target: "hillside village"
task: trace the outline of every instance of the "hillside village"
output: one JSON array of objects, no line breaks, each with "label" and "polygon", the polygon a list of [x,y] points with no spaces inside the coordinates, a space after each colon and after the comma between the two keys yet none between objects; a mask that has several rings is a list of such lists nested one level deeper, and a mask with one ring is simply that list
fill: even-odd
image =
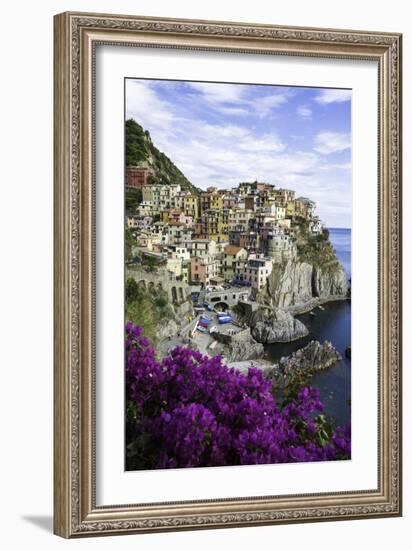
[{"label": "hillside village", "polygon": [[264,344],[292,341],[309,335],[306,326],[295,316],[306,311],[310,311],[328,301],[347,298],[347,280],[329,239],[329,232],[316,214],[316,204],[309,198],[296,195],[294,190],[265,182],[242,182],[232,188],[219,189],[212,186],[203,191],[194,186],[171,160],[154,146],[149,133],[131,119],[126,122],[125,214],[126,319],[140,325],[161,356],[180,344],[189,345],[209,355],[221,354],[231,362],[263,357]]},{"label": "hillside village", "polygon": [[312,235],[321,235],[325,229],[315,213],[315,203],[306,197],[296,197],[293,190],[279,188],[272,184],[255,182],[243,183],[232,189],[219,189],[211,187],[197,195],[181,189],[180,185],[151,184],[151,168],[143,167],[134,167],[127,170],[127,186],[141,191],[142,200],[133,211],[127,211],[127,226],[136,242],[135,251],[152,258],[155,263],[164,264],[167,271],[188,284],[197,284],[204,288],[228,283],[249,286],[257,292],[264,287],[275,263],[281,263],[296,255],[296,243],[299,232],[304,228]]}]

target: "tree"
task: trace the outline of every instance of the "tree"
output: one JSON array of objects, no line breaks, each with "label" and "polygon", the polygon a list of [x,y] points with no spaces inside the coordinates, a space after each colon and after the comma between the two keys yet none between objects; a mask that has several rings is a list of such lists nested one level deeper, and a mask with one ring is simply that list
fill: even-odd
[{"label": "tree", "polygon": [[133,236],[130,228],[126,227],[125,230],[125,257],[126,261],[128,261],[132,259],[133,255],[133,248],[136,244],[136,242]]}]

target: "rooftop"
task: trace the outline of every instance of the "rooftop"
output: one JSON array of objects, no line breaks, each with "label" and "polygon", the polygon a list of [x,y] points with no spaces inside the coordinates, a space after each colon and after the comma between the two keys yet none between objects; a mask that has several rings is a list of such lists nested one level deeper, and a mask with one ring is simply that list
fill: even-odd
[{"label": "rooftop", "polygon": [[192,239],[187,242],[189,243],[210,243],[211,241],[211,239]]},{"label": "rooftop", "polygon": [[242,250],[242,248],[234,245],[229,245],[224,248],[224,250],[225,254],[234,255],[238,253],[238,252]]}]

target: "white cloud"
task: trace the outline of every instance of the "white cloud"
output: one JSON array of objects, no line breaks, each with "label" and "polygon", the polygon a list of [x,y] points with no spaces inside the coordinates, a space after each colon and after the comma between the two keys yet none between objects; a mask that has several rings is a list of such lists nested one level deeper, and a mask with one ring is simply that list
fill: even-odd
[{"label": "white cloud", "polygon": [[[246,137],[237,141],[230,138],[222,138],[215,140],[200,138],[187,144],[170,141],[166,152],[189,179],[196,185],[204,189],[211,185],[220,188],[228,188],[236,186],[241,181],[264,181],[294,189],[298,195],[309,196],[318,203],[318,212],[325,223],[331,226],[350,226],[349,216],[351,208],[350,173],[325,161],[316,152],[292,151],[285,150],[274,152],[261,146],[250,147]],[[335,186],[331,190],[331,177]]]},{"label": "white cloud", "polygon": [[340,152],[350,148],[351,146],[351,137],[349,133],[322,132],[316,135],[313,149],[317,152],[321,154],[326,155],[337,152]]},{"label": "white cloud", "polygon": [[249,113],[248,109],[244,108],[237,107],[233,107],[219,106],[219,112],[222,114],[232,116],[244,116],[249,114]]},{"label": "white cloud", "polygon": [[[209,84],[196,86],[187,101],[173,101],[170,87],[167,95],[158,93],[158,85],[145,81],[130,81],[127,85],[127,116],[132,117],[146,129],[150,131],[154,144],[170,158],[194,185],[204,189],[212,185],[222,188],[228,188],[236,185],[241,181],[252,181],[256,179],[292,188],[299,195],[309,196],[318,203],[318,212],[325,223],[331,226],[344,226],[351,208],[350,173],[342,160],[342,165],[330,163],[324,155],[350,147],[350,135],[324,132],[315,137],[315,145],[312,152],[296,150],[301,146],[305,147],[306,135],[285,138],[276,131],[276,125],[270,121],[265,127],[267,131],[262,133],[262,124],[256,124],[260,131],[240,118],[237,124],[230,124],[225,116],[210,117],[207,121],[198,114],[204,97],[195,98],[199,91],[208,90],[207,106],[213,105],[214,112],[221,114],[223,109],[241,109],[258,117],[288,101],[288,96],[284,90],[266,97],[264,102],[256,107],[247,91],[237,91],[248,87],[232,85],[215,85],[212,92]],[[333,190],[330,183],[333,178]]]},{"label": "white cloud", "polygon": [[237,103],[242,100],[246,90],[244,86],[233,84],[205,83],[189,83],[190,88],[198,92],[202,93],[204,100],[213,105],[218,105],[228,103]]},{"label": "white cloud", "polygon": [[249,93],[250,89],[248,86],[240,84],[208,83],[189,83],[190,88],[202,94],[204,101],[215,110],[224,114],[241,115],[256,113],[261,119],[271,114],[271,111],[277,108],[286,102],[292,94],[291,90],[283,89],[269,95],[257,96],[250,97]]},{"label": "white cloud", "polygon": [[194,124],[188,119],[184,124],[186,129],[191,131],[191,136],[199,136],[200,139],[205,140],[238,140],[245,139],[252,136],[247,128],[241,126],[226,124],[227,125],[211,124]]},{"label": "white cloud", "polygon": [[148,81],[126,80],[126,118],[133,118],[146,129],[148,128],[167,129],[171,130],[176,122],[176,116],[170,108],[167,102],[160,99]]},{"label": "white cloud", "polygon": [[327,104],[337,102],[339,103],[349,101],[351,100],[352,94],[351,90],[335,89],[324,89],[315,97],[315,101],[321,104]]},{"label": "white cloud", "polygon": [[351,170],[352,168],[352,163],[350,162],[345,162],[341,163],[328,163],[320,167],[320,169],[324,171],[347,170]]},{"label": "white cloud", "polygon": [[251,135],[248,139],[243,142],[239,143],[239,148],[247,151],[264,152],[270,152],[277,153],[285,150],[286,146],[276,135],[267,134],[259,138]]},{"label": "white cloud", "polygon": [[312,117],[312,110],[308,107],[303,105],[298,107],[296,113],[297,111],[298,116],[305,119],[311,119]]},{"label": "white cloud", "polygon": [[256,98],[251,102],[251,106],[259,117],[265,117],[269,115],[273,109],[275,109],[286,102],[290,95],[288,92],[279,92],[281,93],[271,94],[273,95]]}]

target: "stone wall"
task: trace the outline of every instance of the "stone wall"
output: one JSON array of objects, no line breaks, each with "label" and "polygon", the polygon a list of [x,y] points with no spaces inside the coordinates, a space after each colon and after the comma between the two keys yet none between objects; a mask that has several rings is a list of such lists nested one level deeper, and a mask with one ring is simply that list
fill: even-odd
[{"label": "stone wall", "polygon": [[173,305],[182,305],[190,299],[190,289],[186,282],[176,280],[171,273],[164,269],[158,269],[154,271],[147,271],[140,268],[136,269],[126,269],[126,278],[130,277],[135,279],[137,283],[142,285],[146,289],[152,289],[167,292],[169,300]]}]

